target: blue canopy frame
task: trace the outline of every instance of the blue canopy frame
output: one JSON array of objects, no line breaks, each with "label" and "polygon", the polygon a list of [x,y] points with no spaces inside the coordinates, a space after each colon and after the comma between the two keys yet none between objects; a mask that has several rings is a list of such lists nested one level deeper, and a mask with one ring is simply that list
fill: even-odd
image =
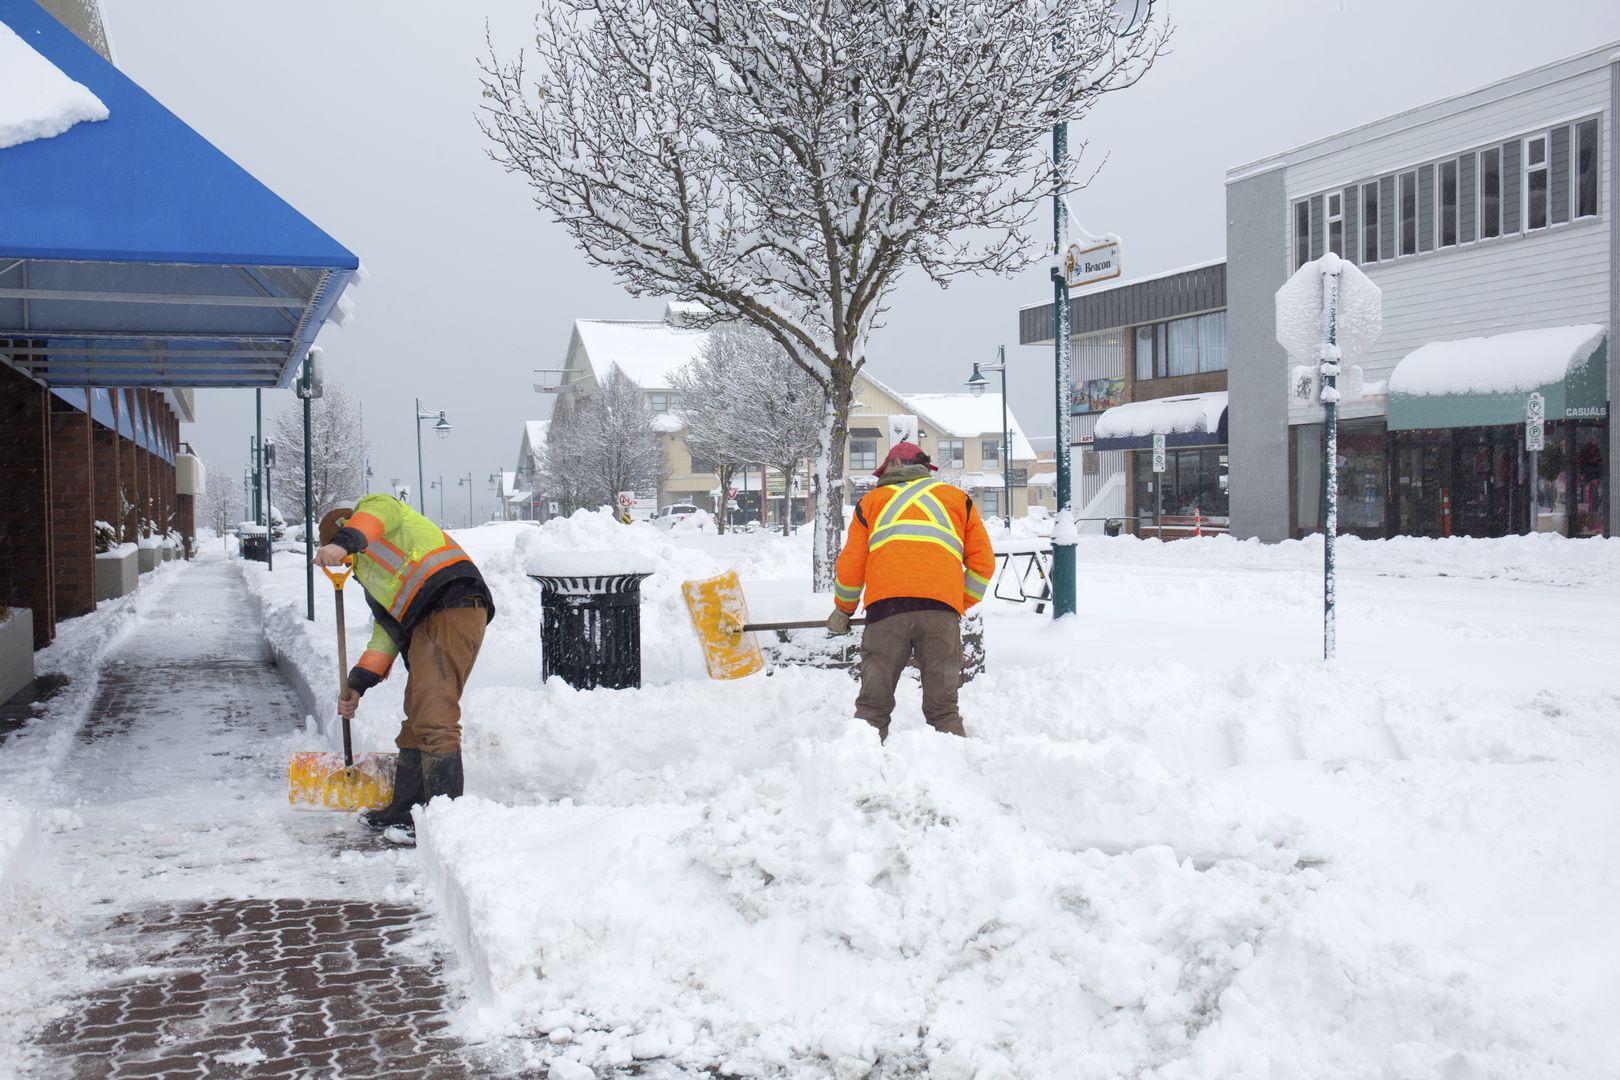
[{"label": "blue canopy frame", "polygon": [[157,102],[32,0],[0,0],[0,19],[40,54],[107,104],[108,120],[79,123],[61,135],[0,149],[0,350],[15,366],[51,386],[270,387],[290,385],[303,358],[360,268],[356,257]]}]

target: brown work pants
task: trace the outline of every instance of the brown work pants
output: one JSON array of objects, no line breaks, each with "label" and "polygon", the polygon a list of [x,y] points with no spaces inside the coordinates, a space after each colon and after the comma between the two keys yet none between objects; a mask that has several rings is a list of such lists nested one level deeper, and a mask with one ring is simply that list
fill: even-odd
[{"label": "brown work pants", "polygon": [[428,616],[413,629],[408,655],[409,674],[404,697],[405,719],[395,744],[401,749],[416,749],[438,757],[461,750],[461,694],[479,652],[487,624],[487,613],[484,607],[445,608]]},{"label": "brown work pants", "polygon": [[914,654],[921,674],[923,712],[928,723],[938,731],[960,735],[965,733],[958,706],[963,660],[960,618],[954,611],[929,610],[897,613],[865,627],[861,648],[861,687],[856,700],[856,716],[867,721],[886,737],[895,698],[896,683]]}]

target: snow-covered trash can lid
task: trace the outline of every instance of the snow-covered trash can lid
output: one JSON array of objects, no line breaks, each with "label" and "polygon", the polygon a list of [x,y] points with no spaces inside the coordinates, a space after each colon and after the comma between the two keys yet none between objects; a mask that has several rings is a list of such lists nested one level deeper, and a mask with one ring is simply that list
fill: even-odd
[{"label": "snow-covered trash can lid", "polygon": [[653,563],[645,557],[631,552],[611,551],[551,551],[538,553],[530,557],[527,566],[527,574],[549,588],[565,591],[587,591],[597,588],[609,589],[623,588],[624,578],[636,582],[656,572]]}]

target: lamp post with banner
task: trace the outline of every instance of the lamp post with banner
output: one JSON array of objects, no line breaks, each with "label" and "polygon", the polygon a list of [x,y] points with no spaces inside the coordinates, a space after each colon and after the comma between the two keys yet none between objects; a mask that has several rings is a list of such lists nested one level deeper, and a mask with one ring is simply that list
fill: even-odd
[{"label": "lamp post with banner", "polygon": [[294,389],[302,402],[304,490],[303,494],[306,588],[306,619],[314,622],[314,571],[313,558],[315,525],[313,515],[312,484],[312,401],[322,396],[324,383],[320,347],[313,345],[306,354],[301,375]]}]

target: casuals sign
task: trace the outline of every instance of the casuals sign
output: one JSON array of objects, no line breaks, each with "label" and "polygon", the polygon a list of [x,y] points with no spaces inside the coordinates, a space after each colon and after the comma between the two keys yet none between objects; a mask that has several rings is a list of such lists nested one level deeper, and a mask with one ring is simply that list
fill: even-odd
[{"label": "casuals sign", "polygon": [[1167,462],[1166,449],[1166,437],[1162,434],[1154,434],[1153,439],[1153,449],[1152,472],[1157,473],[1162,473],[1166,471]]},{"label": "casuals sign", "polygon": [[1064,271],[1068,287],[1073,289],[1120,277],[1122,273],[1121,243],[1116,238],[1107,240],[1089,239],[1081,243],[1070,244],[1064,256]]}]

